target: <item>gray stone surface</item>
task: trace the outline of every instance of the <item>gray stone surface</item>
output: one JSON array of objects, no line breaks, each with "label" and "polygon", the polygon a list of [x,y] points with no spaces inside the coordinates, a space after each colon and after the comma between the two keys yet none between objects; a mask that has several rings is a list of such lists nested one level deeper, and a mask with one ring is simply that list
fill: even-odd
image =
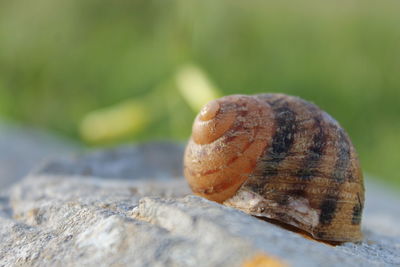
[{"label": "gray stone surface", "polygon": [[182,167],[181,167],[183,155],[184,145],[175,143],[159,142],[155,142],[139,146],[129,145],[121,147],[99,150],[89,154],[74,155],[57,160],[50,161],[37,170],[39,174],[76,175],[92,176],[105,179],[116,178],[127,180],[147,177],[161,179],[175,177],[181,177],[182,173]]},{"label": "gray stone surface", "polygon": [[167,144],[150,144],[141,146],[99,151],[92,154],[52,161],[33,173],[0,197],[0,266],[26,265],[31,266],[238,266],[260,254],[277,259],[291,266],[400,266],[400,230],[398,225],[400,213],[400,200],[396,195],[374,183],[367,182],[367,201],[363,223],[364,241],[358,244],[348,243],[336,247],[304,238],[300,235],[230,208],[191,195],[188,186],[180,175],[181,169],[182,146]]},{"label": "gray stone surface", "polygon": [[39,163],[47,158],[77,151],[78,150],[78,146],[70,141],[63,139],[33,128],[13,124],[0,120],[0,191],[1,191],[23,178],[31,169]]}]

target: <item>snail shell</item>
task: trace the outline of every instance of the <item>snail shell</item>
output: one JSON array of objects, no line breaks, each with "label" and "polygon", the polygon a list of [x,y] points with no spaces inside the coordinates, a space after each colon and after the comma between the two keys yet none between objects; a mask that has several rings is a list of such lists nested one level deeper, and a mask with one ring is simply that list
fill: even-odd
[{"label": "snail shell", "polygon": [[313,104],[299,98],[280,94],[262,94],[253,96],[239,95],[228,96],[212,101],[204,106],[194,122],[192,135],[185,152],[184,161],[184,174],[192,190],[195,194],[226,205],[234,207],[252,215],[266,217],[296,227],[309,233],[316,239],[339,242],[358,241],[362,239],[360,227],[364,200],[363,178],[356,152],[348,136],[341,126],[329,115]]}]

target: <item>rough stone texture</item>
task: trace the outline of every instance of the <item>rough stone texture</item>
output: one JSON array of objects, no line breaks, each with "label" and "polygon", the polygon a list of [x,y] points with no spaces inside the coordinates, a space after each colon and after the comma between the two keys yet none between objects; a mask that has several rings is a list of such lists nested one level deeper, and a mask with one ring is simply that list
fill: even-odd
[{"label": "rough stone texture", "polygon": [[0,120],[0,192],[22,178],[35,166],[44,159],[63,154],[78,151],[78,146],[70,141],[57,137],[33,128],[7,123]]},{"label": "rough stone texture", "polygon": [[24,265],[35,266],[237,266],[261,253],[293,266],[400,266],[400,211],[400,201],[397,196],[373,183],[367,183],[367,201],[363,223],[364,241],[359,244],[347,243],[336,247],[317,242],[230,208],[190,195],[190,190],[180,175],[182,147],[170,144],[151,144],[140,146],[101,151],[88,155],[53,161],[33,173],[0,198],[0,266]]}]

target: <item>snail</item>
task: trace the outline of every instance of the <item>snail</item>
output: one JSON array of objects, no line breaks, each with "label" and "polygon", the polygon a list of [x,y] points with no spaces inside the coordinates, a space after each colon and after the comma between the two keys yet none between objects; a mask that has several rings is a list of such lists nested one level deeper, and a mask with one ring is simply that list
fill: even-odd
[{"label": "snail", "polygon": [[362,240],[361,219],[364,202],[364,192],[363,177],[356,151],[345,131],[336,120],[315,105],[297,97],[280,94],[260,94],[251,96],[245,95],[233,95],[214,100],[205,105],[194,121],[191,137],[185,150],[184,161],[184,175],[194,194],[222,204],[236,208],[254,216],[268,218],[296,228],[307,233],[317,240],[336,242],[356,242]]}]

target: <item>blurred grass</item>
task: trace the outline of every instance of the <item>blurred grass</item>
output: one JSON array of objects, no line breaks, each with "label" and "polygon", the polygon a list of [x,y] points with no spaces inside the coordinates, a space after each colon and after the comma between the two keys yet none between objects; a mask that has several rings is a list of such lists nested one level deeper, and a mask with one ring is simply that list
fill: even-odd
[{"label": "blurred grass", "polygon": [[121,1],[114,2],[66,0],[38,0],[33,2],[18,0],[2,0],[0,4],[0,115],[53,130],[80,140],[79,126],[87,115],[129,101],[139,101],[146,107],[146,114],[151,120],[129,136],[113,141],[161,139],[170,138],[184,140],[188,137],[195,113],[176,83],[176,75],[183,66],[191,62],[202,68],[222,94],[273,92],[282,92],[303,97],[316,103],[331,114],[347,129],[355,144],[365,170],[400,187],[400,177],[397,166],[400,161],[400,24],[400,2],[387,0],[379,1],[318,1],[314,0],[294,1],[213,1],[209,0]]}]

